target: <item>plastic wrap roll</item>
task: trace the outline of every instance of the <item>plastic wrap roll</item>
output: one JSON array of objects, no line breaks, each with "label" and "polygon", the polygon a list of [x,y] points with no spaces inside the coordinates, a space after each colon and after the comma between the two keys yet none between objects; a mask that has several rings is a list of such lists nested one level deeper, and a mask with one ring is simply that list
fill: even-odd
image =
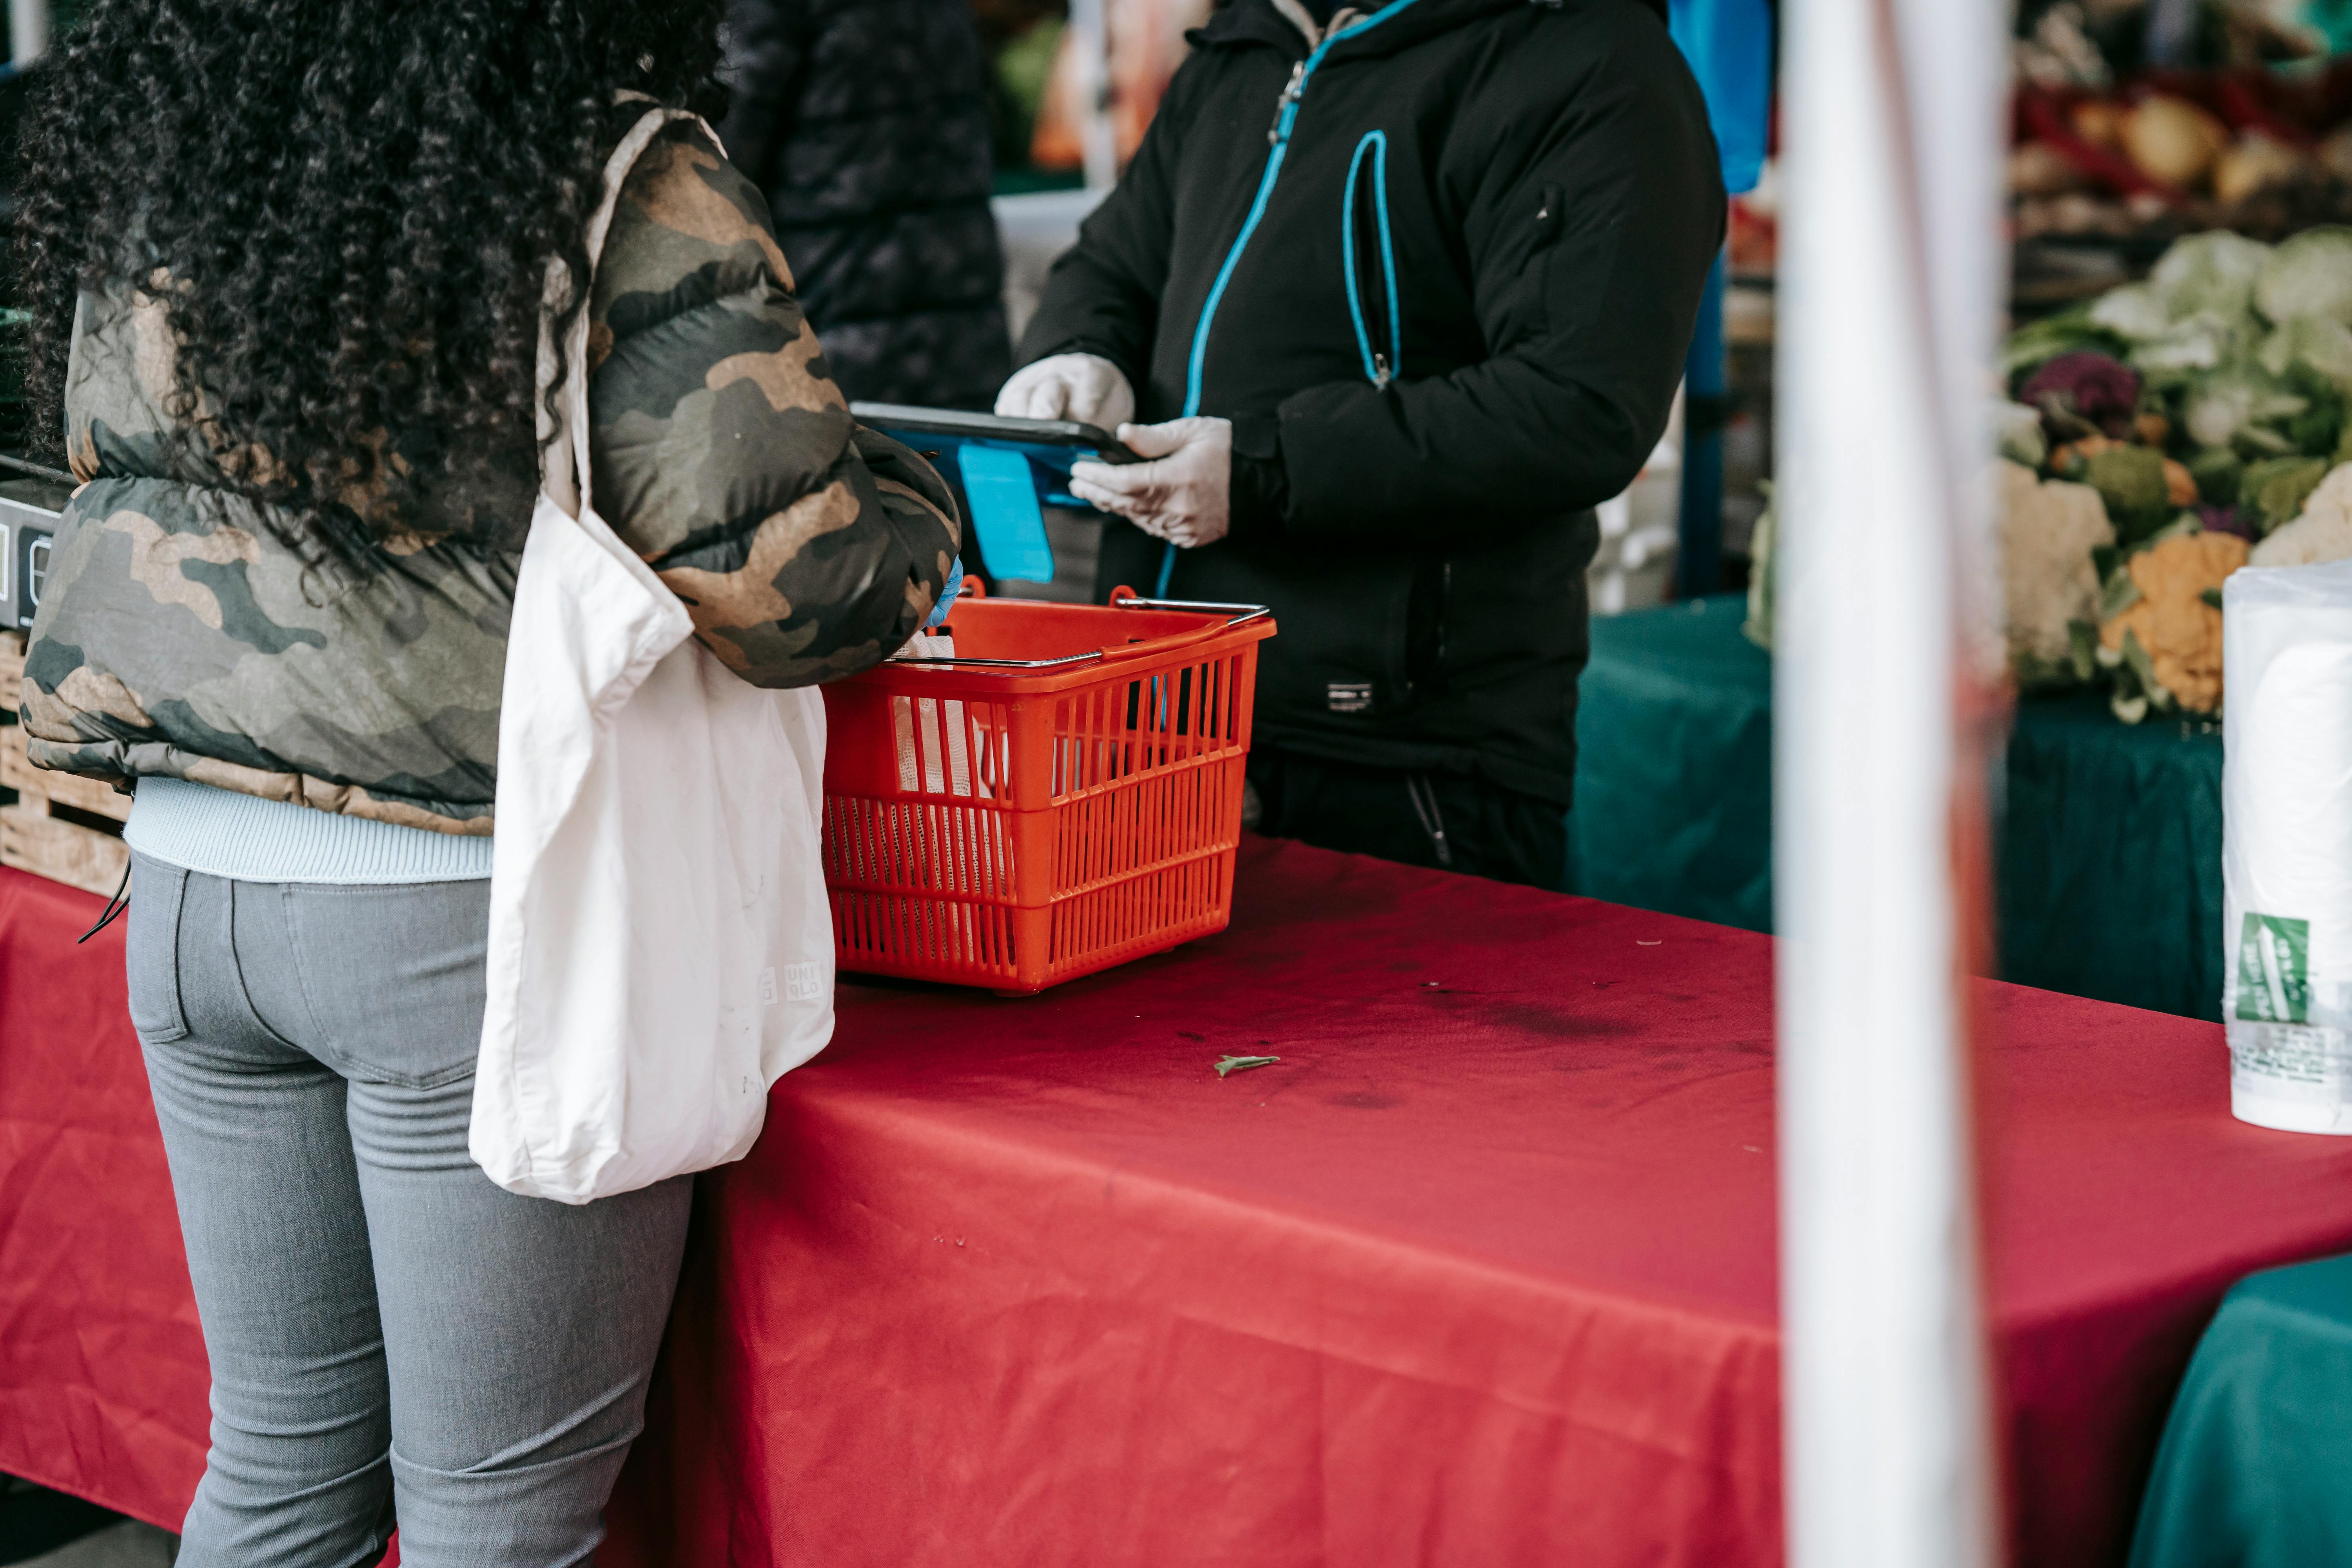
[{"label": "plastic wrap roll", "polygon": [[2224,722],[2224,1016],[2232,1058],[2232,1112],[2253,1124],[2293,1131],[2352,1134],[2352,561],[2315,566],[2241,569],[2224,585],[2224,658],[2228,684]]}]

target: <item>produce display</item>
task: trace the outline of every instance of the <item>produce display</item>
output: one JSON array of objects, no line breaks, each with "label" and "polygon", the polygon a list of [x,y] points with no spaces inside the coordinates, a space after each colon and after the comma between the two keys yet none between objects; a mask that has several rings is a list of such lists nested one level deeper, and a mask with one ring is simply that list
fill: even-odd
[{"label": "produce display", "polygon": [[2220,584],[2241,565],[2308,563],[2352,555],[2352,227],[2317,227],[2273,246],[2224,230],[2192,236],[2171,246],[2147,278],[2014,332],[2003,354],[2010,399],[1999,419],[2008,504],[2002,537],[2009,654],[2021,686],[2104,684],[2118,717],[2134,723],[2153,711],[2213,714],[2222,702]]},{"label": "produce display", "polygon": [[2266,567],[2307,564],[2352,557],[2352,463],[2336,468],[2305,500],[2301,516],[2268,535],[2253,552],[2251,563]]},{"label": "produce display", "polygon": [[2256,94],[2243,79],[2181,77],[2108,98],[2071,91],[2022,94],[2008,174],[2018,237],[2128,238],[2217,225],[2255,233],[2280,234],[2316,222],[2352,218],[2352,89]]},{"label": "produce display", "polygon": [[2335,0],[2188,0],[2166,22],[2146,0],[2021,0],[2015,16],[2017,80],[2009,180],[2020,240],[2155,242],[2218,226],[2274,238],[2320,222],[2352,221],[2352,59],[2337,58],[2351,41],[2352,11]]},{"label": "produce display", "polygon": [[2122,591],[2104,595],[2095,661],[2128,675],[2118,682],[2115,701],[2118,716],[2136,722],[2152,704],[2209,714],[2219,710],[2222,693],[2222,616],[2218,601],[2221,582],[2248,560],[2249,544],[2237,534],[2189,531],[2163,537],[2122,562],[2110,584]]},{"label": "produce display", "polygon": [[2064,669],[2071,666],[2077,626],[2096,624],[2102,584],[2093,552],[2113,546],[2115,532],[2098,492],[2086,484],[2040,479],[2030,467],[2005,461],[2000,552],[2009,646],[2013,662],[2033,668]]}]

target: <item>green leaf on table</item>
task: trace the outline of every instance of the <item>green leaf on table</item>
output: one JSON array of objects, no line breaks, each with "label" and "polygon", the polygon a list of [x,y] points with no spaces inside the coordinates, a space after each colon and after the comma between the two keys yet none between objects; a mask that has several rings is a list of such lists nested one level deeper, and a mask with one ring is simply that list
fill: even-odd
[{"label": "green leaf on table", "polygon": [[1282,1059],[1277,1056],[1246,1056],[1226,1055],[1215,1064],[1215,1070],[1222,1079],[1235,1071],[1246,1070],[1277,1063]]}]

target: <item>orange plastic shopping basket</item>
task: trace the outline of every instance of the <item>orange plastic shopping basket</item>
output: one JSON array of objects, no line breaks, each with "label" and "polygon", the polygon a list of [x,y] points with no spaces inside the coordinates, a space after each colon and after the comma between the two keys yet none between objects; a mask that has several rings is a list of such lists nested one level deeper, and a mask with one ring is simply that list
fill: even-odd
[{"label": "orange plastic shopping basket", "polygon": [[1121,587],[1108,607],[984,598],[969,590],[948,620],[951,653],[936,643],[824,689],[828,712],[824,852],[840,969],[1033,993],[1223,929],[1229,921],[1259,642],[1276,632],[1265,607],[1146,600]]}]

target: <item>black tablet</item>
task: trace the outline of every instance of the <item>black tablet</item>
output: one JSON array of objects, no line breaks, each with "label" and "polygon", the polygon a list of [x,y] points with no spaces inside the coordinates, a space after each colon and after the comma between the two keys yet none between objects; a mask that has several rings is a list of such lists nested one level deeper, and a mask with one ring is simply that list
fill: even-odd
[{"label": "black tablet", "polygon": [[1146,460],[1124,447],[1109,431],[1079,421],[1014,418],[961,411],[859,401],[849,404],[850,413],[858,423],[877,430],[934,436],[960,441],[983,441],[1017,446],[1081,448],[1091,451],[1108,463],[1122,464]]}]

